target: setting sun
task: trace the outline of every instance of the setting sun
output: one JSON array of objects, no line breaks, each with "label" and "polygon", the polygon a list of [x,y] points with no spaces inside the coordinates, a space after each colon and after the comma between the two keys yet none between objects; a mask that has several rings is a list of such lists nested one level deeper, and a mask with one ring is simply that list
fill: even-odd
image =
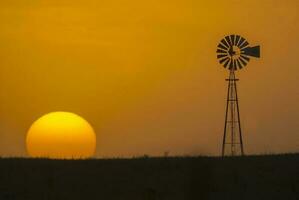
[{"label": "setting sun", "polygon": [[96,136],[94,131],[91,125],[85,120],[81,117],[75,114],[67,112],[53,112],[43,116],[34,122],[30,128],[27,135],[26,142],[28,154],[33,157],[41,157],[66,159],[77,158],[85,158],[93,156],[96,146]]}]

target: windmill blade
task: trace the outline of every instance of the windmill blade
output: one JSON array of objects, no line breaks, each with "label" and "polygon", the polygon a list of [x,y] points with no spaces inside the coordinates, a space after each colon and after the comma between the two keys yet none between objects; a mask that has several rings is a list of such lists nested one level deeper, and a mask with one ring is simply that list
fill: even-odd
[{"label": "windmill blade", "polygon": [[229,43],[224,39],[222,39],[221,42],[222,44],[228,48],[229,48]]},{"label": "windmill blade", "polygon": [[232,46],[236,45],[235,44],[235,35],[231,35],[230,37],[232,42]]},{"label": "windmill blade", "polygon": [[227,57],[227,54],[218,54],[217,57],[219,59],[226,57]]},{"label": "windmill blade", "polygon": [[227,67],[230,61],[230,58],[228,58],[228,60],[224,63],[223,67],[224,65],[224,68],[228,68]]},{"label": "windmill blade", "polygon": [[223,59],[222,58],[219,62],[221,63],[219,64],[222,64],[226,61],[230,59],[231,58],[227,57]]},{"label": "windmill blade", "polygon": [[234,70],[234,60],[232,58],[230,68]]},{"label": "windmill blade", "polygon": [[240,41],[241,36],[239,35],[237,35],[236,38],[235,44],[237,47]]},{"label": "windmill blade", "polygon": [[228,48],[224,46],[224,45],[220,43],[218,46],[218,48],[225,50],[229,49]]},{"label": "windmill blade", "polygon": [[244,68],[247,64],[247,61],[245,60],[241,57],[239,59],[243,65]]},{"label": "windmill blade", "polygon": [[243,48],[248,46],[250,44],[246,41],[241,45],[239,47],[240,49],[244,49]]},{"label": "windmill blade", "polygon": [[219,50],[218,48],[217,53],[226,53],[227,55],[227,51],[220,49]]},{"label": "windmill blade", "polygon": [[243,68],[241,63],[240,62],[238,58],[237,60],[237,64],[240,70],[241,69]]},{"label": "windmill blade", "polygon": [[242,51],[242,55],[244,55],[251,56],[256,58],[260,58],[260,46],[257,46],[253,47],[248,47],[241,50]]},{"label": "windmill blade", "polygon": [[232,41],[231,41],[229,36],[226,36],[225,38],[227,42],[228,42],[230,47],[232,47],[233,46]]},{"label": "windmill blade", "polygon": [[233,61],[234,60],[230,59],[229,70],[233,69],[234,68]]},{"label": "windmill blade", "polygon": [[244,55],[240,55],[240,57],[244,59],[248,62],[250,61],[250,58]]},{"label": "windmill blade", "polygon": [[242,37],[241,37],[239,43],[237,45],[239,48],[246,40]]},{"label": "windmill blade", "polygon": [[237,70],[237,65],[236,60],[233,60],[233,66],[234,70]]}]

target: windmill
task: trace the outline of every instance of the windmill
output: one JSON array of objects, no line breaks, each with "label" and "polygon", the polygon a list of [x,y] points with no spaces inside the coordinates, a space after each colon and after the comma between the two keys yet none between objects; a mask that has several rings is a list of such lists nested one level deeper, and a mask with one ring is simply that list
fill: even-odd
[{"label": "windmill", "polygon": [[240,115],[238,99],[237,88],[237,84],[236,84],[238,80],[235,75],[235,71],[243,69],[248,63],[252,57],[256,58],[260,58],[260,46],[250,47],[248,41],[239,35],[228,35],[221,40],[217,48],[217,58],[220,64],[225,68],[229,70],[229,78],[225,80],[228,81],[228,86],[226,107],[225,118],[224,133],[222,143],[222,156],[237,156],[244,155],[244,151],[240,119]]}]

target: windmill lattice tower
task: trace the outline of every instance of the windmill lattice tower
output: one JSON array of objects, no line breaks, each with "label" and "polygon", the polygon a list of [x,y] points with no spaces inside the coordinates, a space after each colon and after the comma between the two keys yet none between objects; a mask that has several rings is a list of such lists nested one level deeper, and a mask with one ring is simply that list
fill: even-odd
[{"label": "windmill lattice tower", "polygon": [[235,75],[235,71],[239,69],[243,69],[249,62],[251,57],[260,58],[260,46],[250,47],[246,39],[245,39],[239,35],[229,35],[221,40],[217,48],[217,58],[224,67],[229,70],[229,78],[225,80],[228,81],[227,99],[226,106],[225,118],[224,131],[222,143],[222,147],[221,156],[244,156],[244,150],[240,117],[239,104],[238,100],[237,85],[238,80]]}]

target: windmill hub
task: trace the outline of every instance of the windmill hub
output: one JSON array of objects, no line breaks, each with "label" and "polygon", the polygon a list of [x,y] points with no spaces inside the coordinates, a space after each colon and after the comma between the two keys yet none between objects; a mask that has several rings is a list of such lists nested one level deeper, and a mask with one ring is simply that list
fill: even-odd
[{"label": "windmill hub", "polygon": [[234,59],[239,59],[241,53],[241,49],[240,48],[236,46],[232,46],[229,50],[228,53],[230,56],[231,57]]}]

